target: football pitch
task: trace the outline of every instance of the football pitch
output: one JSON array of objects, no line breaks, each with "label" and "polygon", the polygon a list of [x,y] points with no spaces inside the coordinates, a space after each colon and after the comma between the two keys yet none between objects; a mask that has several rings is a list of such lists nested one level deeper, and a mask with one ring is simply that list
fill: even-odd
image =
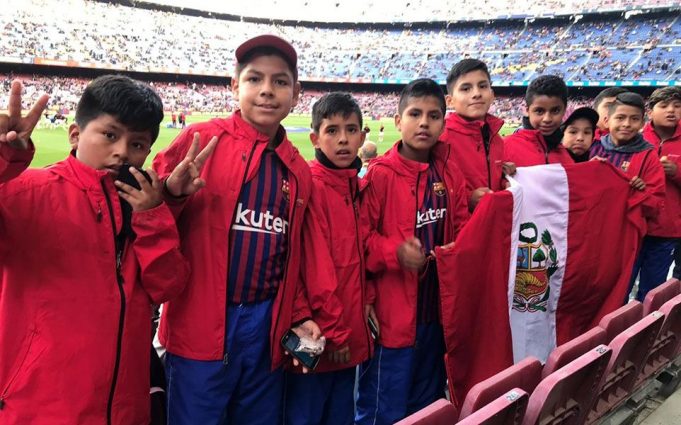
[{"label": "football pitch", "polygon": [[[67,128],[60,127],[58,128],[39,128],[34,131],[32,137],[36,146],[36,154],[31,167],[42,167],[64,159],[69,152],[68,135]],[[290,115],[282,123],[287,129],[288,137],[299,150],[304,158],[308,160],[314,158],[314,150],[309,139],[310,115]],[[371,129],[366,139],[376,142],[378,138],[379,129],[382,123],[385,127],[384,141],[378,144],[379,155],[389,149],[400,137],[399,132],[395,129],[393,118],[384,118],[380,121],[365,119],[365,123]],[[169,145],[182,129],[176,128],[166,128],[170,122],[168,113],[162,125],[158,138],[153,147],[145,165],[149,166],[157,152]],[[205,115],[197,114],[187,116],[187,124],[209,120],[219,115]],[[501,133],[506,134],[513,130],[505,127]],[[73,116],[69,116],[69,122],[73,121]]]}]

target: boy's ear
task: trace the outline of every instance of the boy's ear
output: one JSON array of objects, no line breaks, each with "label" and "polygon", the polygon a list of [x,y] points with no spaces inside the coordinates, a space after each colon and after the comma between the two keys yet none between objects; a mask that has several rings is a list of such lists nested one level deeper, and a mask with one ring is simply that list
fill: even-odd
[{"label": "boy's ear", "polygon": [[319,136],[315,131],[311,131],[309,135],[311,143],[315,148],[319,147]]},{"label": "boy's ear", "polygon": [[397,130],[401,132],[401,128],[400,123],[401,125],[401,116],[398,112],[398,114],[395,114],[394,118],[395,122],[395,126]]},{"label": "boy's ear", "polygon": [[360,131],[360,137],[362,144],[363,144],[366,138],[366,133],[364,131]]},{"label": "boy's ear", "polygon": [[230,84],[234,98],[238,100],[239,96],[238,93],[239,87],[239,83],[238,78],[235,74],[235,76],[232,76],[231,82]]},{"label": "boy's ear", "polygon": [[69,127],[68,133],[69,135],[69,143],[71,147],[72,150],[77,150],[79,140],[80,132],[80,128],[77,123],[72,123]]},{"label": "boy's ear", "polygon": [[452,104],[453,98],[450,94],[446,94],[445,97],[446,105],[447,109],[449,109],[453,110],[454,108]]}]

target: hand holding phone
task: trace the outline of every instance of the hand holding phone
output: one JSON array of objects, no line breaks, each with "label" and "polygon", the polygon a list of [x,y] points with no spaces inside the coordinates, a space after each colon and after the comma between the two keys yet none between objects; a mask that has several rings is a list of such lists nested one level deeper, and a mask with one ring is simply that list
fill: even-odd
[{"label": "hand holding phone", "polygon": [[142,211],[154,208],[162,203],[163,198],[162,193],[162,188],[157,175],[153,170],[149,169],[148,172],[125,163],[119,169],[119,173],[115,182],[119,195],[124,201],[128,202],[134,211]]},{"label": "hand holding phone", "polygon": [[323,353],[325,345],[325,338],[322,337],[317,340],[307,337],[299,337],[293,330],[289,330],[282,338],[281,343],[285,350],[303,365],[303,367],[313,371],[319,362],[321,353]]}]

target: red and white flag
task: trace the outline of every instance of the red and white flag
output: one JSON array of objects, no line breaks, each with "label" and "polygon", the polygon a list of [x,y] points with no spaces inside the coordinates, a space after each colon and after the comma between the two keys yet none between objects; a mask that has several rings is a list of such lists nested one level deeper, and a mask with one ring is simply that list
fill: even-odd
[{"label": "red and white flag", "polygon": [[553,348],[583,333],[596,325],[603,316],[621,306],[625,299],[630,273],[645,226],[640,205],[648,194],[631,189],[628,178],[608,163],[594,162],[564,166],[559,164],[519,168],[509,189],[485,196],[468,223],[460,233],[453,248],[437,252],[444,329],[447,346],[447,367],[452,393],[459,402],[471,386],[527,356],[535,356],[544,362]]}]

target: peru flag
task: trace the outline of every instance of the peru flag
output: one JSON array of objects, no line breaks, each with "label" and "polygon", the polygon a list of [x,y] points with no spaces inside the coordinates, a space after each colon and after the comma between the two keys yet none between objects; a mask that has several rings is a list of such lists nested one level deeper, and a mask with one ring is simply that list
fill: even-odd
[{"label": "peru flag", "polygon": [[645,226],[640,205],[648,194],[630,189],[629,179],[608,163],[592,162],[564,166],[559,164],[519,168],[509,189],[485,196],[468,223],[460,233],[453,248],[437,252],[442,308],[442,317],[447,345],[446,361],[452,394],[459,403],[473,384],[528,356],[535,356],[544,362],[554,347],[568,341],[595,326],[603,316],[619,307],[625,299],[630,273]]}]

